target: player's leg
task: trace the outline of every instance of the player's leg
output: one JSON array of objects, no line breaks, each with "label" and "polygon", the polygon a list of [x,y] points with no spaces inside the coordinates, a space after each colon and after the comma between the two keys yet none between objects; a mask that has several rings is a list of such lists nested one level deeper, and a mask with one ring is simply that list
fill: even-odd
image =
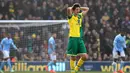
[{"label": "player's leg", "polygon": [[9,51],[3,51],[3,60],[1,64],[0,70],[2,73],[2,69],[5,63],[6,60],[7,62],[7,63],[10,69],[10,72],[14,72],[14,70],[12,68],[11,62],[9,58]]},{"label": "player's leg", "polygon": [[53,65],[57,66],[56,65],[56,53],[53,53],[52,56],[51,60],[53,61]]},{"label": "player's leg", "polygon": [[50,67],[50,72],[52,73],[53,67],[53,62],[52,57],[53,59],[52,54],[49,54],[50,58],[50,62],[49,60],[47,67]]},{"label": "player's leg", "polygon": [[120,59],[119,57],[120,63],[120,67],[118,72],[123,73],[124,73],[122,69],[124,65],[125,58],[125,54],[123,50],[120,54]]},{"label": "player's leg", "polygon": [[45,70],[49,71],[48,67],[49,68],[50,66],[50,73],[53,69],[52,65],[53,61],[49,61],[47,65],[47,69]]},{"label": "player's leg", "polygon": [[113,69],[113,73],[117,73],[116,68],[118,59],[116,58],[114,58],[112,63]]},{"label": "player's leg", "polygon": [[47,68],[47,70],[49,66],[50,68],[51,66],[50,73],[55,73],[55,69],[54,71],[53,66],[56,66],[56,54],[52,54],[54,53],[50,54],[50,61],[48,63]]},{"label": "player's leg", "polygon": [[80,59],[78,61],[77,65],[75,67],[75,71],[78,72],[80,68],[86,60],[87,58],[86,59],[87,54],[82,54],[81,56],[80,54]]},{"label": "player's leg", "polygon": [[76,56],[71,56],[70,59],[70,63],[71,73],[75,73],[74,69],[76,65]]},{"label": "player's leg", "polygon": [[4,58],[1,63],[0,69],[0,73],[4,73],[2,69],[5,63]]},{"label": "player's leg", "polygon": [[6,58],[7,63],[10,69],[10,72],[14,72],[14,70],[12,68],[11,61],[9,55],[9,51],[4,51],[4,58]]},{"label": "player's leg", "polygon": [[0,67],[0,73],[4,73],[2,69],[5,63],[4,59],[4,55],[3,51],[0,51],[2,53],[0,55],[2,55],[2,59]]},{"label": "player's leg", "polygon": [[53,52],[51,60],[53,61],[52,64],[52,72],[55,73],[55,69],[54,71],[53,66],[56,66],[56,54],[54,53]]},{"label": "player's leg", "polygon": [[14,70],[12,68],[11,61],[9,57],[7,60],[7,63],[10,69],[10,72],[14,72]]},{"label": "player's leg", "polygon": [[112,64],[113,68],[113,73],[117,73],[116,68],[119,55],[118,55],[117,51],[114,51],[112,52],[113,56],[113,60]]},{"label": "player's leg", "polygon": [[78,41],[77,43],[77,38],[69,38],[68,49],[67,47],[67,52],[66,52],[69,57],[70,55],[70,63],[71,73],[75,73],[74,68],[75,68],[76,60],[77,53],[78,49],[77,51],[78,47],[78,43],[77,45]]},{"label": "player's leg", "polygon": [[86,62],[86,60],[88,57],[86,48],[82,39],[80,40],[79,41],[79,47],[78,45],[79,49],[78,47],[78,53],[80,56],[80,58],[75,68],[76,73],[83,64],[85,60]]}]

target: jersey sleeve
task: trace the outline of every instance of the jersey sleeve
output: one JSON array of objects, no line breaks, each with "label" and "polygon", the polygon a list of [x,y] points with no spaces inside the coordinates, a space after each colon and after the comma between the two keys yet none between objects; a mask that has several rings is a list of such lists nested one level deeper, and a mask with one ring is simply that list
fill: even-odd
[{"label": "jersey sleeve", "polygon": [[83,13],[81,13],[81,17],[83,20]]},{"label": "jersey sleeve", "polygon": [[52,44],[53,44],[53,42],[50,38],[49,43]]},{"label": "jersey sleeve", "polygon": [[72,14],[71,16],[67,16],[68,19],[71,19],[72,18]]},{"label": "jersey sleeve", "polygon": [[55,50],[55,46],[54,41],[55,40],[51,39],[49,41],[51,47],[54,52]]},{"label": "jersey sleeve", "polygon": [[51,47],[52,49],[53,47],[53,43],[52,39],[49,39],[49,44]]},{"label": "jersey sleeve", "polygon": [[3,45],[5,40],[6,39],[2,39],[1,43],[0,44]]},{"label": "jersey sleeve", "polygon": [[124,48],[126,48],[126,43],[123,44]]},{"label": "jersey sleeve", "polygon": [[114,48],[117,49],[117,45],[118,37],[115,37],[113,44]]},{"label": "jersey sleeve", "polygon": [[124,40],[123,47],[126,48],[126,41],[125,43],[126,37],[124,37]]},{"label": "jersey sleeve", "polygon": [[3,47],[3,46],[5,42],[5,38],[3,38],[0,43],[0,48],[2,51]]},{"label": "jersey sleeve", "polygon": [[72,13],[71,16],[67,15],[67,19],[71,19],[73,15]]},{"label": "jersey sleeve", "polygon": [[2,49],[2,45],[0,43],[0,52]]},{"label": "jersey sleeve", "polygon": [[83,19],[83,13],[79,13],[80,18]]},{"label": "jersey sleeve", "polygon": [[11,43],[14,49],[17,49],[16,45],[14,43],[12,39],[11,42]]}]

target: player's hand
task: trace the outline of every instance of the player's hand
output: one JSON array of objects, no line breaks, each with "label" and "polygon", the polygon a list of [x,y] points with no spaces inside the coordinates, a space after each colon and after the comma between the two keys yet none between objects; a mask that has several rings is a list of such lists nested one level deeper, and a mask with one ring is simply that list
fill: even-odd
[{"label": "player's hand", "polygon": [[118,55],[120,55],[120,51],[116,51]]},{"label": "player's hand", "polygon": [[16,49],[17,52],[19,52],[19,49]]},{"label": "player's hand", "polygon": [[130,55],[128,49],[129,48],[124,48],[124,52],[127,54],[128,54],[129,57]]},{"label": "player's hand", "polygon": [[125,47],[124,49],[125,53],[127,51]]}]

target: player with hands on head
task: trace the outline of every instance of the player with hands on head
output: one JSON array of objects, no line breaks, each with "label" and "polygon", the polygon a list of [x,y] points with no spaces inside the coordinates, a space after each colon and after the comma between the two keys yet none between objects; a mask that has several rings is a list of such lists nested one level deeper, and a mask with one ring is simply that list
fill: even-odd
[{"label": "player with hands on head", "polygon": [[[87,52],[86,48],[84,44],[84,42],[82,38],[82,34],[83,35],[81,30],[83,17],[86,15],[89,10],[89,8],[87,7],[81,7],[79,3],[74,3],[72,7],[68,7],[67,11],[68,23],[70,28],[69,29],[69,40],[67,49],[66,53],[69,57],[70,55],[70,63],[71,73],[76,73],[80,70],[79,69],[87,58]],[[76,60],[76,56],[80,56],[80,58],[76,66],[76,63],[75,65]]]}]

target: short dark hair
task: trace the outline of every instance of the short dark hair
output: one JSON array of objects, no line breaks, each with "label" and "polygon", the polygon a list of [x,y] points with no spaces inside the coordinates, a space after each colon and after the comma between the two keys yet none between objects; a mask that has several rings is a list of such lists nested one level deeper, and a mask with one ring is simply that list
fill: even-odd
[{"label": "short dark hair", "polygon": [[74,10],[78,7],[82,7],[81,6],[79,3],[75,3],[72,7],[72,10]]},{"label": "short dark hair", "polygon": [[126,29],[125,28],[121,28],[120,31],[120,33],[126,33]]},{"label": "short dark hair", "polygon": [[56,31],[52,31],[51,33],[52,35],[56,33]]},{"label": "short dark hair", "polygon": [[123,26],[121,29],[120,27],[120,32],[125,32],[126,30]]}]

